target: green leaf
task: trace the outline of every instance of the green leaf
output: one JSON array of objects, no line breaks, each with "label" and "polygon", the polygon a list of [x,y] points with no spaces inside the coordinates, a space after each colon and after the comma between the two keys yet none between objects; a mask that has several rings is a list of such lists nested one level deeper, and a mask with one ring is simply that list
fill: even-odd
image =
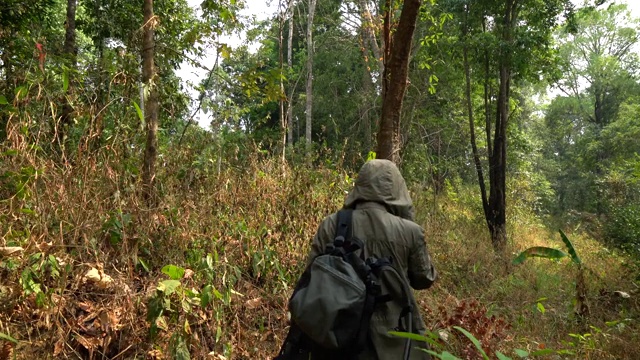
[{"label": "green leaf", "polygon": [[582,262],[570,240],[569,240],[562,230],[559,230],[562,240],[566,246],[573,262],[581,266]]},{"label": "green leaf", "polygon": [[164,280],[158,284],[157,290],[162,292],[166,295],[170,295],[174,293],[179,286],[181,285],[180,281],[176,280]]},{"label": "green leaf", "polygon": [[185,270],[184,268],[173,265],[167,265],[163,267],[161,271],[172,279],[174,280],[178,280],[182,278],[184,276]]},{"label": "green leaf", "polygon": [[503,354],[499,351],[496,351],[496,357],[500,360],[511,360],[513,359]]},{"label": "green leaf", "polygon": [[389,331],[388,334],[394,336],[401,337],[399,338],[409,339],[422,342],[426,342],[430,340],[424,336],[418,334],[405,332]]},{"label": "green leaf", "polygon": [[137,103],[138,102],[132,101],[133,104],[136,111],[141,122],[144,122],[144,116],[142,111],[140,107]]},{"label": "green leaf", "polygon": [[523,263],[527,259],[533,257],[539,257],[551,259],[559,259],[567,256],[567,254],[559,250],[547,247],[532,247],[527,249],[522,252],[514,259],[512,263],[516,265]]},{"label": "green leaf", "polygon": [[518,357],[519,356],[521,358],[525,358],[529,357],[529,353],[527,351],[520,349],[515,349],[514,351]]},{"label": "green leaf", "polygon": [[376,159],[376,152],[373,151],[369,151],[367,158],[366,162],[367,161],[368,161]]},{"label": "green leaf", "polygon": [[483,357],[484,360],[489,360],[489,358],[484,350],[481,345],[477,338],[463,328],[458,326],[454,326],[454,328],[462,333],[472,342]]},{"label": "green leaf", "polygon": [[207,307],[210,302],[211,304],[213,293],[213,289],[211,285],[207,285],[203,288],[202,292],[200,296],[201,305],[204,309],[205,308]]},{"label": "green leaf", "polygon": [[62,76],[63,84],[63,92],[67,93],[69,86],[69,76],[68,69],[65,69],[63,72]]},{"label": "green leaf", "polygon": [[1,95],[0,96],[0,105],[8,105],[8,102],[5,96]]},{"label": "green leaf", "polygon": [[8,335],[1,332],[0,333],[0,340],[3,340],[11,342],[15,344],[18,344],[18,341],[12,337]]},{"label": "green leaf", "polygon": [[140,258],[138,259],[140,264],[147,273],[151,272],[150,271],[149,267],[146,263],[142,258]]},{"label": "green leaf", "polygon": [[546,310],[543,304],[539,302],[537,303],[537,307],[540,312],[540,313],[545,314]]}]

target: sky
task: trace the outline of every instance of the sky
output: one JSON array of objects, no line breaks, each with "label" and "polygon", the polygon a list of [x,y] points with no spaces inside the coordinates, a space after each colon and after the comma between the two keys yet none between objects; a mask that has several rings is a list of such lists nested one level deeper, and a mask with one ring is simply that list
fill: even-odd
[{"label": "sky", "polygon": [[[193,86],[201,82],[206,76],[206,70],[193,66],[190,62],[184,61],[177,73],[182,80],[192,99],[198,99],[198,92],[193,89]],[[278,0],[246,0],[247,6],[240,14],[249,17],[255,16],[258,21],[266,19],[275,13],[278,5]],[[616,3],[626,3],[631,12],[633,17],[640,18],[640,0],[617,0]],[[208,129],[211,121],[210,114],[205,114],[198,112],[194,118],[197,124],[206,129]],[[237,34],[220,40],[232,47],[240,45],[243,41],[243,36]],[[199,60],[204,64],[213,64],[215,57],[215,52],[212,48],[202,60]],[[190,6],[198,11],[202,0],[187,0]],[[584,0],[571,0],[576,6],[580,6]],[[196,108],[197,104],[191,107]]]}]

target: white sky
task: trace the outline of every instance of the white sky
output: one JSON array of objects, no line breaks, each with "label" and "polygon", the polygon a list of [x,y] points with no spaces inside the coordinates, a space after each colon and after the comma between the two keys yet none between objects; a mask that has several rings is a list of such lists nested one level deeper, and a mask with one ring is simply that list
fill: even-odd
[{"label": "white sky", "polygon": [[[177,76],[181,78],[193,100],[198,98],[198,92],[193,89],[194,85],[198,85],[206,76],[206,70],[193,66],[190,62],[185,61],[177,72]],[[241,16],[251,17],[255,16],[257,20],[262,20],[266,19],[275,13],[279,0],[246,0],[246,8],[241,12]],[[640,18],[640,0],[616,0],[617,3],[626,3],[631,12],[633,17]],[[195,121],[203,128],[208,129],[211,121],[210,114],[204,114],[200,111],[195,117]],[[245,37],[237,34],[230,37],[225,37],[221,42],[227,43],[230,47],[235,47],[241,44]],[[215,50],[210,49],[205,57],[199,61],[210,66],[214,63],[215,55]],[[189,5],[193,8],[199,11],[202,0],[188,0]],[[571,1],[579,7],[583,2],[583,0],[573,0]],[[196,104],[191,107],[194,109],[198,106]]]}]

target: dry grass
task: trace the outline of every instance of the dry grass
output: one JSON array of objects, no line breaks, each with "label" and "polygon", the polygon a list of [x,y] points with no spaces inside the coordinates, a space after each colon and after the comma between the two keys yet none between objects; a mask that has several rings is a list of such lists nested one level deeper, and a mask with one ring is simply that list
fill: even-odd
[{"label": "dry grass", "polygon": [[[171,358],[180,347],[176,334],[182,336],[193,358],[267,359],[275,354],[286,332],[285,304],[301,267],[310,240],[321,218],[339,207],[350,184],[342,170],[288,168],[285,176],[279,163],[253,155],[241,165],[226,162],[219,173],[193,164],[201,149],[170,149],[159,172],[160,202],[157,208],[145,208],[137,194],[136,153],[125,155],[118,144],[107,144],[90,156],[78,156],[73,164],[60,165],[29,145],[31,141],[13,130],[11,139],[0,149],[3,179],[0,206],[0,246],[22,246],[25,251],[0,259],[0,331],[21,341],[14,349],[0,342],[0,355],[12,350],[18,359],[77,358],[88,359]],[[581,359],[634,359],[638,338],[639,295],[634,282],[638,272],[632,261],[582,234],[568,232],[589,271],[587,277],[591,313],[586,324],[578,322],[573,314],[576,268],[568,261],[530,260],[517,267],[494,255],[472,189],[462,189],[454,196],[431,196],[424,190],[414,192],[419,221],[425,228],[430,249],[441,278],[431,290],[418,293],[427,322],[435,329],[460,324],[472,330],[489,347],[508,353],[513,349],[571,349]],[[185,292],[171,297],[172,304],[156,337],[149,337],[148,303],[157,293],[158,282],[168,278],[159,270],[169,263],[194,271],[180,280]],[[558,234],[541,226],[532,213],[525,217],[526,223],[513,222],[509,230],[511,255],[535,244],[562,248]],[[201,293],[209,284],[222,294],[206,307],[189,302],[186,290]],[[473,359],[475,355],[461,338],[452,337],[446,347]],[[87,279],[87,271],[93,268],[111,278]],[[580,342],[569,334],[594,334]],[[29,279],[39,285],[41,293],[29,287]],[[616,295],[615,290],[631,294],[628,300]],[[625,320],[624,325],[608,326],[606,322]],[[210,268],[204,266],[208,254],[213,260]]]}]

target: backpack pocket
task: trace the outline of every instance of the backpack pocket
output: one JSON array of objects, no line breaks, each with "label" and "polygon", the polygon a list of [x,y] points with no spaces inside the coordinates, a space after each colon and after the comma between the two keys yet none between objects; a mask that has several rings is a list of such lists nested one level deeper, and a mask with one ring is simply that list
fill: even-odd
[{"label": "backpack pocket", "polygon": [[327,349],[343,349],[353,345],[357,338],[360,329],[364,306],[367,295],[366,287],[352,266],[341,257],[330,255],[321,255],[314,260],[308,269],[309,280],[308,285],[297,290],[290,300],[289,307],[293,321],[314,342]]}]

